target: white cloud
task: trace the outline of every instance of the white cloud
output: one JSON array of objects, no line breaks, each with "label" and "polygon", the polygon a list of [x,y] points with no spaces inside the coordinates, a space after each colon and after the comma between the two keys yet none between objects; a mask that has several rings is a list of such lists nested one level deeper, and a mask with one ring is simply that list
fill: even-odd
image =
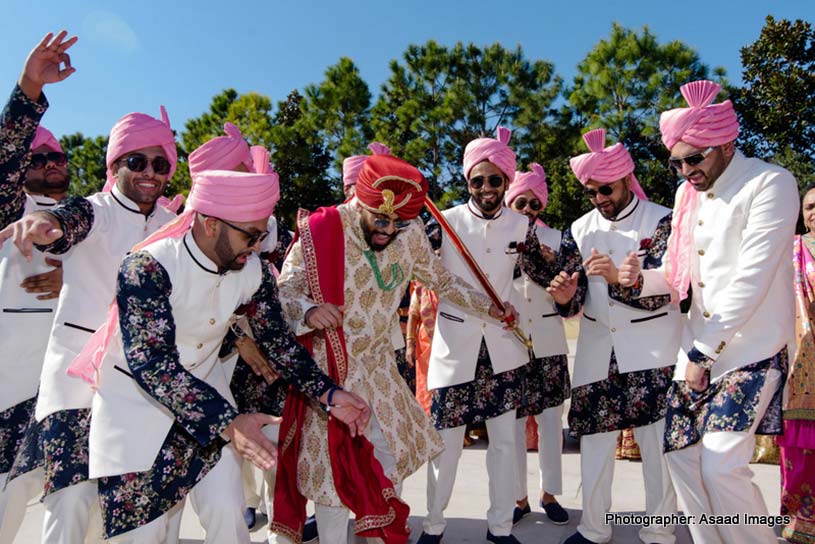
[{"label": "white cloud", "polygon": [[113,13],[102,11],[93,11],[86,16],[83,22],[83,37],[87,36],[92,42],[97,42],[103,45],[116,48],[122,52],[131,53],[139,49],[140,43],[137,35],[127,22],[118,15]]}]

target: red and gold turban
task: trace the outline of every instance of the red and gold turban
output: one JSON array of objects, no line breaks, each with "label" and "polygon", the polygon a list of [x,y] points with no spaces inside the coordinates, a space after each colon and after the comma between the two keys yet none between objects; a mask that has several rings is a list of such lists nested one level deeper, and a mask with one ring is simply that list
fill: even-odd
[{"label": "red and gold turban", "polygon": [[427,181],[418,169],[401,159],[388,155],[372,155],[367,158],[359,174],[356,186],[356,197],[364,208],[374,213],[387,215],[396,214],[401,220],[409,220],[417,217],[423,206],[428,187]]}]

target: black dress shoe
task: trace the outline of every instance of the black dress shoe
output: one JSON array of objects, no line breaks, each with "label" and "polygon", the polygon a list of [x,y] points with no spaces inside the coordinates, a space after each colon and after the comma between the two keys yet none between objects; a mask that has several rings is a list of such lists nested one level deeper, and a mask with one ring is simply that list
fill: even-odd
[{"label": "black dress shoe", "polygon": [[316,520],[315,516],[309,516],[304,525],[302,535],[302,543],[305,544],[309,543],[314,542],[318,539],[318,529]]},{"label": "black dress shoe", "polygon": [[443,533],[438,535],[433,535],[422,532],[416,544],[440,544],[442,541]]},{"label": "black dress shoe", "polygon": [[486,539],[487,541],[496,544],[522,544],[513,535],[497,536],[493,535],[488,529]]},{"label": "black dress shoe", "polygon": [[545,512],[548,518],[553,524],[560,525],[566,525],[569,521],[569,514],[559,503],[555,502],[544,504],[541,502],[541,506]]},{"label": "black dress shoe", "polygon": [[246,508],[243,514],[244,520],[249,530],[253,529],[256,523],[256,508]]},{"label": "black dress shoe", "polygon": [[597,544],[591,541],[586,538],[578,531],[577,531],[564,541],[563,544]]},{"label": "black dress shoe", "polygon": [[527,515],[531,513],[531,509],[528,503],[523,509],[517,506],[514,508],[513,515],[513,525],[517,524]]}]

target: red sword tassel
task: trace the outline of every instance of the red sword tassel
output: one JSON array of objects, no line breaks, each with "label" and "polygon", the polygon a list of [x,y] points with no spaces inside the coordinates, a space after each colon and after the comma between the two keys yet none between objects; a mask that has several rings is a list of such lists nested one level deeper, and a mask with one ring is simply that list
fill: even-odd
[{"label": "red sword tassel", "polygon": [[[456,249],[472,272],[495,306],[506,314],[506,308],[497,292],[458,235],[430,198],[426,195],[425,204],[432,215],[437,221]],[[510,327],[518,340],[522,342],[530,354],[530,358],[534,358],[531,338],[527,336],[510,313],[503,318],[504,322]]]}]

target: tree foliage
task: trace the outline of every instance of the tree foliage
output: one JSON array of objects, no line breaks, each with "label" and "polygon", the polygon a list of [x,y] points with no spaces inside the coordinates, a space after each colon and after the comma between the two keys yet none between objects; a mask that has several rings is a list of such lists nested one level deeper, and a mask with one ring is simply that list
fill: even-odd
[{"label": "tree foliage", "polygon": [[[614,22],[609,38],[600,40],[579,64],[568,97],[577,124],[581,126],[581,132],[600,127],[606,128],[609,136],[609,144],[619,141],[625,145],[634,160],[638,179],[652,200],[668,205],[672,204],[676,186],[675,178],[667,166],[668,152],[661,143],[658,124],[659,114],[668,109],[686,105],[679,91],[681,85],[694,80],[710,78],[711,71],[694,50],[677,40],[662,45],[647,26],[638,31],[625,28]],[[726,85],[723,68],[713,70],[714,78]],[[585,152],[585,147],[581,144],[574,154]]]},{"label": "tree foliage", "polygon": [[79,132],[61,137],[60,143],[68,158],[68,170],[71,180],[70,193],[85,196],[101,191],[106,181],[106,168],[105,159],[108,140],[108,136],[98,136],[94,138],[88,138]]},{"label": "tree foliage", "polygon": [[484,135],[493,136],[497,126],[502,125],[515,130],[513,142],[521,141],[525,132],[544,123],[554,112],[552,104],[560,92],[561,80],[555,76],[553,64],[543,61],[530,61],[526,59],[520,46],[510,50],[498,44],[481,47],[471,44],[458,43],[450,49],[431,40],[423,45],[410,45],[403,56],[403,64],[392,60],[390,77],[383,86],[380,98],[374,106],[372,124],[377,139],[390,145],[395,154],[415,164],[426,173],[431,184],[431,193],[443,205],[461,198],[465,190],[461,168],[464,146],[473,139]]}]

